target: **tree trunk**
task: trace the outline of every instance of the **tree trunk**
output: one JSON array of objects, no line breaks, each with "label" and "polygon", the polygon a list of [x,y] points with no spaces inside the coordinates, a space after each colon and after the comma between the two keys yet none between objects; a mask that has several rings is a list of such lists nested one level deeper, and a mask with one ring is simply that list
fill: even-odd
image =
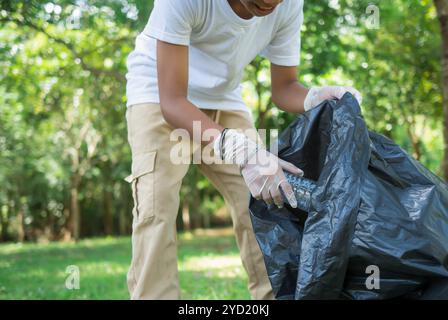
[{"label": "tree trunk", "polygon": [[118,228],[120,236],[121,235],[127,235],[128,233],[128,225],[129,225],[128,221],[129,217],[133,217],[130,213],[132,209],[132,203],[130,200],[129,194],[128,190],[129,186],[128,184],[121,184],[120,189],[121,192],[123,201],[120,202],[121,205],[119,211]]},{"label": "tree trunk", "polygon": [[421,149],[421,144],[420,140],[415,132],[415,122],[414,120],[410,122],[409,122],[406,129],[412,145],[413,151],[413,156],[417,161],[421,161],[422,152]]},{"label": "tree trunk", "polygon": [[202,228],[202,219],[200,211],[200,196],[199,191],[197,187],[198,175],[198,171],[196,167],[193,167],[191,171],[191,175],[189,179],[190,185],[190,192],[188,196],[189,197],[188,201],[189,205],[189,214],[190,228],[193,229]]},{"label": "tree trunk", "polygon": [[442,77],[443,99],[444,123],[444,155],[442,165],[443,175],[446,181],[448,178],[448,0],[434,0],[441,29],[442,45]]},{"label": "tree trunk", "polygon": [[181,215],[183,223],[182,223],[184,232],[185,231],[190,231],[191,229],[190,219],[189,200],[188,202],[185,198],[182,203],[182,213]]},{"label": "tree trunk", "polygon": [[4,242],[8,240],[9,240],[8,236],[9,218],[8,220],[9,210],[9,206],[7,206],[6,212],[1,212],[0,210],[0,226],[1,230],[0,237],[0,242]]},{"label": "tree trunk", "polygon": [[47,210],[47,223],[45,228],[46,232],[47,239],[52,242],[55,238],[55,217],[52,213]]},{"label": "tree trunk", "polygon": [[64,205],[63,214],[65,221],[64,225],[60,233],[61,238],[62,236],[62,241],[67,242],[71,240],[72,238],[72,229],[73,231],[72,224],[72,220],[70,210],[71,203],[68,201],[71,199],[68,199],[64,201]]},{"label": "tree trunk", "polygon": [[73,175],[70,194],[71,198],[71,222],[72,234],[75,241],[78,241],[80,237],[81,218],[79,206],[79,187],[81,179],[80,174],[75,172]]},{"label": "tree trunk", "polygon": [[21,243],[24,242],[25,238],[24,221],[24,215],[23,210],[19,203],[19,209],[17,213],[17,241]]},{"label": "tree trunk", "polygon": [[[113,217],[112,204],[112,200],[113,196],[111,191],[110,190],[110,186],[106,185],[104,186],[103,187],[103,194],[104,226],[104,231],[106,235],[112,235],[113,233]],[[111,182],[106,182],[109,183]]]},{"label": "tree trunk", "polygon": [[206,212],[202,214],[203,220],[202,219],[203,228],[208,229],[211,227],[211,223],[210,214]]},{"label": "tree trunk", "polygon": [[127,233],[126,213],[126,211],[125,207],[121,207],[119,211],[118,222],[118,232],[120,236],[126,235]]}]

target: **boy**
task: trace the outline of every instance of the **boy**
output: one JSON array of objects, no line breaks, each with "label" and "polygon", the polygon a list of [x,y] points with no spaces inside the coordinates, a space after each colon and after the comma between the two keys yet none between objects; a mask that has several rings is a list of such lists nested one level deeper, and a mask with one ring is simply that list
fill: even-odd
[{"label": "boy", "polygon": [[172,150],[177,142],[169,138],[174,129],[185,129],[192,137],[196,125],[200,124],[201,139],[190,142],[197,147],[203,145],[212,146],[216,158],[227,163],[200,163],[199,168],[211,181],[223,196],[230,210],[237,242],[249,280],[249,291],[254,299],[272,299],[273,295],[261,253],[253,232],[248,211],[248,190],[255,197],[270,204],[283,205],[281,189],[292,207],[297,206],[291,188],[286,181],[283,170],[298,174],[304,174],[299,168],[280,160],[258,144],[256,134],[244,134],[235,129],[249,129],[254,127],[250,112],[242,100],[240,83],[244,69],[259,53],[271,61],[272,101],[284,111],[301,113],[329,98],[339,98],[348,90],[361,99],[359,92],[352,88],[337,87],[307,88],[298,83],[296,67],[299,63],[300,43],[300,29],[303,19],[303,0],[157,0],[145,30],[137,37],[135,50],[128,57],[127,91],[128,101],[127,118],[129,137],[133,158],[131,181],[134,199],[132,247],[133,256],[128,275],[128,285],[132,299],[178,299],[180,295],[178,280],[175,224],[179,205],[179,192],[182,180],[190,164],[173,162]]}]

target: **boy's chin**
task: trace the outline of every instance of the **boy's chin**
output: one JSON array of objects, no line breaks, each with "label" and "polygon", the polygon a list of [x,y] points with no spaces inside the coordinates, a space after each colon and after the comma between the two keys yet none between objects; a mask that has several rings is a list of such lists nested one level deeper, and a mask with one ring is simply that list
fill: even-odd
[{"label": "boy's chin", "polygon": [[253,8],[251,11],[251,12],[254,16],[261,17],[269,15],[275,11],[275,8],[273,8],[269,10],[264,10],[256,8]]}]

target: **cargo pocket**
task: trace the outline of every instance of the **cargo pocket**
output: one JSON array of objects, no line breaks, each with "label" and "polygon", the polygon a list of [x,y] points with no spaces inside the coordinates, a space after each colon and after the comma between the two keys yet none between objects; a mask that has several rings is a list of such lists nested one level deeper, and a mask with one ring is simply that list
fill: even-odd
[{"label": "cargo pocket", "polygon": [[132,174],[126,178],[127,182],[131,183],[134,202],[133,215],[134,223],[141,223],[154,217],[154,189],[155,183],[154,174],[156,155],[156,151],[153,151],[133,156],[132,167]]}]

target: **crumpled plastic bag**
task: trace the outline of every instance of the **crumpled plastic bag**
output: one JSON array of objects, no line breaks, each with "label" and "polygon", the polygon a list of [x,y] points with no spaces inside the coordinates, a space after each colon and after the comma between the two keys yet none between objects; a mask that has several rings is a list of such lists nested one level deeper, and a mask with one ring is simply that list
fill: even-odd
[{"label": "crumpled plastic bag", "polygon": [[348,93],[340,101],[329,100],[300,116],[278,137],[278,156],[304,170],[306,178],[315,183],[308,212],[286,206],[281,209],[250,198],[250,212],[254,231],[262,252],[276,299],[386,299],[397,298],[420,299],[448,299],[448,186],[391,140],[368,130],[355,97]]}]

